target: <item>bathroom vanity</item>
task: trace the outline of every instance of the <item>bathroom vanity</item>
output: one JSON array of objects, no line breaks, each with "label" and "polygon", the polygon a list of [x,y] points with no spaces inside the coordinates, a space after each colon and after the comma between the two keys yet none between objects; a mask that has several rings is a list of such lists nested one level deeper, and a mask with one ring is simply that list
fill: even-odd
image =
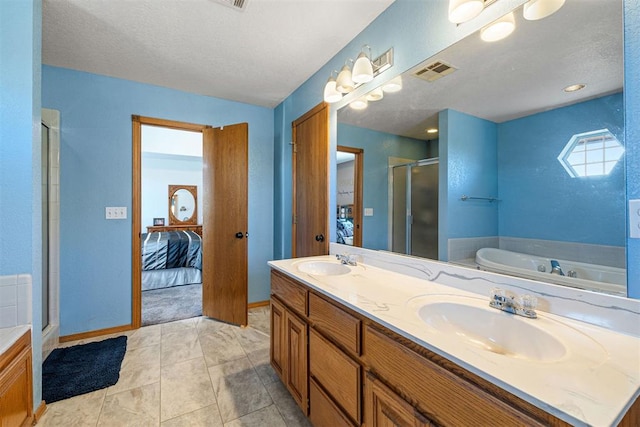
[{"label": "bathroom vanity", "polygon": [[540,311],[537,319],[521,318],[489,307],[489,297],[362,263],[355,266],[341,264],[333,256],[271,261],[271,364],[313,426],[399,426],[524,425],[528,426],[603,425],[640,426],[640,353],[640,341],[637,336],[622,334],[586,323]]},{"label": "bathroom vanity", "polygon": [[18,327],[0,329],[0,376],[0,426],[29,426],[33,423],[32,372],[31,335],[29,326],[20,326]]}]

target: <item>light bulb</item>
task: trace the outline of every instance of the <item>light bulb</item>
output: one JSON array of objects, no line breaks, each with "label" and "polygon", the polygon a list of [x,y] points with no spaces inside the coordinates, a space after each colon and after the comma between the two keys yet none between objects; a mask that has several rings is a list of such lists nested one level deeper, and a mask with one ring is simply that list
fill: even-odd
[{"label": "light bulb", "polygon": [[368,101],[377,101],[382,99],[384,95],[382,88],[379,87],[374,89],[370,92],[365,95],[365,99]]},{"label": "light bulb", "polygon": [[354,88],[354,83],[351,76],[351,72],[350,68],[346,65],[344,65],[337,77],[336,84],[336,90],[342,93],[347,93],[351,92]]},{"label": "light bulb", "polygon": [[528,20],[539,20],[551,15],[560,9],[564,4],[566,0],[530,0],[524,5],[523,14],[524,18]]},{"label": "light bulb", "polygon": [[484,5],[484,0],[450,0],[449,5],[449,12],[448,16],[450,22],[458,24],[469,21],[482,12]]},{"label": "light bulb", "polygon": [[494,42],[505,38],[513,32],[515,28],[515,18],[513,12],[508,14],[490,24],[486,27],[481,30],[481,40],[488,42]]},{"label": "light bulb", "polygon": [[349,103],[350,107],[356,110],[361,110],[367,108],[368,104],[368,101],[364,98],[359,98]]},{"label": "light bulb", "polygon": [[373,80],[373,68],[370,60],[368,56],[362,51],[358,56],[353,68],[352,73],[352,79],[354,83],[365,83]]},{"label": "light bulb", "polygon": [[334,103],[338,101],[342,98],[342,93],[338,92],[336,88],[336,80],[331,76],[328,80],[325,86],[324,91],[324,101],[328,103]]},{"label": "light bulb", "polygon": [[392,93],[400,91],[402,88],[402,79],[401,75],[399,75],[394,78],[386,83],[382,86],[382,90],[387,93]]}]

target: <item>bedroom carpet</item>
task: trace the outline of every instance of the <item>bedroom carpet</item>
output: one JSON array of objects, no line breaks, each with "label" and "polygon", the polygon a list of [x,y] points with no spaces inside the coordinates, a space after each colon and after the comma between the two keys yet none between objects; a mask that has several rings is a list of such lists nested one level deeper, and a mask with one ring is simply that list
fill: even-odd
[{"label": "bedroom carpet", "polygon": [[101,341],[55,349],[43,363],[42,374],[42,388],[43,400],[48,404],[75,396],[106,388],[117,383],[119,378],[121,365],[126,351],[127,343],[126,335]]},{"label": "bedroom carpet", "polygon": [[165,323],[173,321],[197,317],[202,315],[202,284],[192,284],[162,289],[142,291],[142,325],[144,326]]}]

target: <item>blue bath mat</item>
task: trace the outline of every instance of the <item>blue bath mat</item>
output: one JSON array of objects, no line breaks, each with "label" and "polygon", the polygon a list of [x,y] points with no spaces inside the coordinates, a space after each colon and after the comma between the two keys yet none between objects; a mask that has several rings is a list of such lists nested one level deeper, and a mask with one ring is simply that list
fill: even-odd
[{"label": "blue bath mat", "polygon": [[127,339],[126,335],[102,341],[56,349],[49,355],[43,364],[43,399],[46,403],[50,403],[87,393],[114,385],[118,381],[121,364],[125,354]]}]

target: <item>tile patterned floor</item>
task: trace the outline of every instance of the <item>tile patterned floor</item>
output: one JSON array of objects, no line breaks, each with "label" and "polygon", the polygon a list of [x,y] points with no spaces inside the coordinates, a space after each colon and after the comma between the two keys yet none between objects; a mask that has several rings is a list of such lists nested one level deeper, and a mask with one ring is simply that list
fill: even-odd
[{"label": "tile patterned floor", "polygon": [[[51,404],[37,425],[42,427],[57,426],[132,426],[191,427],[204,426],[246,427],[255,426],[311,426],[308,422],[274,372],[269,363],[269,308],[263,307],[249,311],[249,328],[240,328],[202,317],[145,327],[125,333],[129,337],[118,383],[108,388]],[[90,341],[85,340],[62,344],[67,346]],[[111,336],[102,336],[94,340],[101,340]]]}]

